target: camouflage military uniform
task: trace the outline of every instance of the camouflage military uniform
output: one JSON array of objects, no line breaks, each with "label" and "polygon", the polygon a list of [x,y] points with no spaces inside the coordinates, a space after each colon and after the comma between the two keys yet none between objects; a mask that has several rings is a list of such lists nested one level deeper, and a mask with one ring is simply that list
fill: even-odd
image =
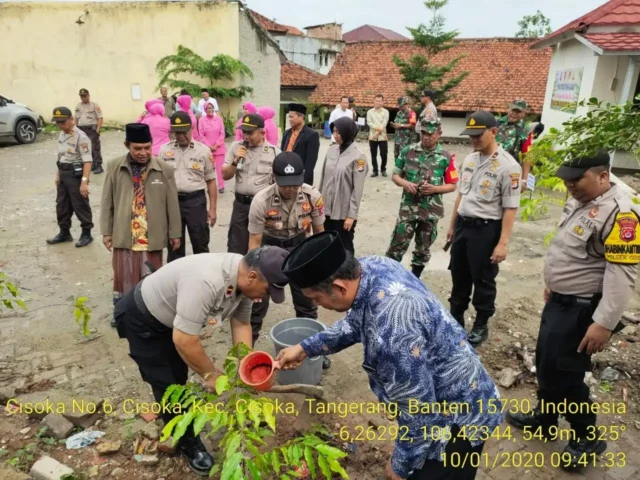
[{"label": "camouflage military uniform", "polygon": [[[395,145],[394,148],[394,159],[398,158],[402,149],[408,146],[412,143],[414,132],[413,128],[409,129],[401,128],[403,129],[396,129],[394,140]],[[412,109],[405,111],[399,110],[394,121],[396,123],[407,125],[416,123],[416,114]]]},{"label": "camouflage military uniform", "polygon": [[523,147],[527,141],[529,135],[530,125],[525,122],[525,120],[521,120],[514,124],[509,123],[507,117],[505,117],[499,120],[499,129],[496,138],[496,140],[501,147],[506,151],[519,163],[521,164],[520,153],[523,153]]},{"label": "camouflage military uniform", "polygon": [[[437,223],[444,215],[442,194],[433,195],[411,194],[403,190],[402,200],[398,217],[386,256],[400,262],[406,252],[415,233],[415,251],[413,252],[412,265],[418,267],[424,267],[430,259],[430,247],[437,237]],[[429,183],[436,186],[445,185],[445,172],[450,165],[451,155],[443,149],[442,145],[438,143],[434,150],[429,151],[424,149],[420,143],[415,143],[403,149],[396,161],[394,172],[410,182],[416,184]],[[409,134],[414,133],[408,130]]]}]

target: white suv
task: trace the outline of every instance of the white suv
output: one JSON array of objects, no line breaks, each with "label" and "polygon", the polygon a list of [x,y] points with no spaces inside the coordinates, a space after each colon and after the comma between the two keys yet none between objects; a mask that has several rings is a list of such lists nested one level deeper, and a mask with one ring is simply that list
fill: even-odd
[{"label": "white suv", "polygon": [[27,106],[0,95],[0,137],[14,137],[19,143],[24,144],[33,143],[36,139],[37,134],[42,130],[43,119]]}]

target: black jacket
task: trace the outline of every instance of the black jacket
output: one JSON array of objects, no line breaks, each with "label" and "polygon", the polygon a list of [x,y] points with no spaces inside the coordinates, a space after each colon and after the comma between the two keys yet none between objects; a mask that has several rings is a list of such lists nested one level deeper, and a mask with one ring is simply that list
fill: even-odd
[{"label": "black jacket", "polygon": [[[302,129],[293,148],[293,152],[297,153],[303,160],[305,170],[304,177],[304,184],[313,185],[314,175],[314,169],[317,162],[319,150],[319,134],[311,128],[305,125]],[[285,152],[292,133],[292,128],[285,131],[282,139],[281,150]]]}]

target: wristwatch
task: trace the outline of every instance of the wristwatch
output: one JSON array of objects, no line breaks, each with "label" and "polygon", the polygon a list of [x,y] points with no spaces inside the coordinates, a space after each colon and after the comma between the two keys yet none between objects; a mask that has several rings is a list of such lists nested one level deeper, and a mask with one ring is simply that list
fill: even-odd
[{"label": "wristwatch", "polygon": [[238,166],[238,164],[237,160],[234,159],[232,162],[232,165],[236,167]]},{"label": "wristwatch", "polygon": [[84,182],[88,184],[89,184],[89,179],[86,177],[82,177],[82,182]]}]

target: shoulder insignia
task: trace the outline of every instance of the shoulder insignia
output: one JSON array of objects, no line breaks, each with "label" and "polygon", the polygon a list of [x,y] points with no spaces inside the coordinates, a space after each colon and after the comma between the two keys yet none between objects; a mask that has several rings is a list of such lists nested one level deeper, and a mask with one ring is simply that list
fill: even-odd
[{"label": "shoulder insignia", "polygon": [[468,162],[465,166],[469,168],[473,168],[474,167],[474,163],[472,162]]},{"label": "shoulder insignia", "polygon": [[612,229],[605,241],[605,257],[608,262],[619,264],[636,264],[640,263],[640,233],[638,216],[633,212],[619,212],[616,216]]},{"label": "shoulder insignia", "polygon": [[322,196],[319,197],[315,204],[315,206],[318,208],[322,208],[324,205],[324,201]]},{"label": "shoulder insignia", "polygon": [[365,168],[365,161],[364,159],[361,159],[357,160],[357,168],[358,172],[363,172]]},{"label": "shoulder insignia", "polygon": [[264,146],[263,151],[264,152],[266,153],[269,152],[269,148],[268,146]]},{"label": "shoulder insignia", "polygon": [[82,149],[83,153],[89,153],[89,145],[86,143],[81,143],[80,145]]},{"label": "shoulder insignia", "polygon": [[520,188],[520,174],[516,173],[512,173],[514,174],[510,174],[511,182],[511,187],[512,189],[516,189]]}]

